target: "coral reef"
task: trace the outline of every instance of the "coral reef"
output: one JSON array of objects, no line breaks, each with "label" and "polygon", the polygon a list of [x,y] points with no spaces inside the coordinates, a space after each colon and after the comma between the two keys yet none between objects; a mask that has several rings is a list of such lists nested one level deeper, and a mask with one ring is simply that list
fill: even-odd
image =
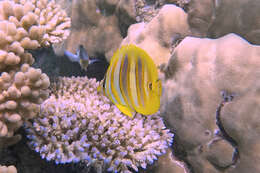
[{"label": "coral reef", "polygon": [[66,163],[84,161],[89,165],[93,166],[100,172],[105,169],[115,172],[117,171],[128,172],[132,169],[138,172],[138,167],[146,168],[147,164],[151,164],[156,160],[158,156],[164,154],[171,143],[173,139],[173,134],[166,129],[160,116],[156,115],[146,116],[142,116],[138,114],[132,119],[124,115],[104,96],[96,91],[99,84],[95,79],[89,79],[84,77],[61,78],[54,89],[52,96],[41,104],[41,112],[39,116],[35,118],[33,123],[27,125],[28,138],[32,141],[28,144],[37,151],[42,157],[48,160],[55,160],[56,163]]},{"label": "coral reef", "polygon": [[[55,46],[55,53],[58,55],[63,55],[64,49],[66,49],[73,53],[77,51],[76,50],[79,44],[84,45],[90,57],[97,57],[101,55],[105,56],[109,60],[120,44],[124,36],[126,35],[128,26],[133,23],[135,23],[134,1],[122,0],[83,0],[81,1],[73,1],[70,10],[72,21],[71,34],[68,38],[63,44]],[[65,0],[59,0],[61,5]]]},{"label": "coral reef", "polygon": [[185,8],[190,1],[191,0],[136,0],[135,2],[136,20],[138,22],[143,22],[147,23],[151,21],[158,13],[163,6],[166,5],[174,4],[184,9],[185,11]]},{"label": "coral reef", "polygon": [[[166,69],[166,80],[164,83],[164,92],[162,98],[162,105],[161,112],[167,122],[175,134],[175,138],[178,144],[183,150],[182,158],[190,165],[193,172],[207,173],[210,172],[219,173],[224,171],[227,173],[260,172],[259,165],[260,161],[259,148],[260,130],[259,126],[260,122],[259,114],[260,97],[259,93],[260,85],[260,72],[259,68],[260,62],[260,46],[251,44],[242,38],[235,34],[229,34],[217,39],[211,39],[190,37],[186,37],[176,48],[170,60]],[[220,94],[223,90],[234,95],[234,99],[223,107],[221,113],[221,120],[225,131],[235,141],[236,145],[235,147],[226,136],[218,136],[224,132],[216,124],[216,110],[222,99]],[[240,157],[235,153],[234,149],[237,149]]]},{"label": "coral reef", "polygon": [[159,157],[157,164],[156,162],[155,165],[151,170],[147,170],[147,172],[158,173],[189,173],[185,171],[187,170],[185,163],[184,163],[180,161],[174,156],[173,157],[172,151],[173,150],[169,149],[168,150],[164,156]]},{"label": "coral reef", "polygon": [[150,54],[154,61],[158,65],[168,62],[171,55],[171,49],[174,44],[179,40],[184,37],[190,34],[189,27],[187,21],[187,14],[180,8],[174,5],[164,5],[160,10],[158,14],[148,23],[143,23],[145,22],[135,24],[130,26],[128,30],[128,34],[126,38],[122,41],[121,45],[132,43],[137,45],[145,50]]},{"label": "coral reef", "polygon": [[1,72],[0,81],[0,148],[4,145],[12,144],[16,142],[20,139],[19,135],[13,136],[15,131],[21,126],[24,121],[35,116],[39,110],[39,104],[43,102],[43,100],[47,98],[48,94],[49,79],[47,75],[42,73],[40,69],[36,69],[29,66],[33,64],[34,60],[32,56],[27,50],[39,48],[41,46],[49,46],[50,44],[59,42],[67,37],[69,33],[70,19],[66,17],[65,12],[61,10],[53,1],[42,0],[38,1],[35,0],[31,1],[22,0],[6,1],[0,1],[0,68]]},{"label": "coral reef", "polygon": [[243,37],[250,42],[254,44],[260,44],[260,27],[259,16],[260,4],[258,0],[222,0],[193,0],[188,3],[188,18],[189,24],[194,34],[201,37],[217,38],[229,33],[235,33]]},{"label": "coral reef", "polygon": [[1,166],[0,164],[0,173],[17,173],[17,169],[13,166]]}]

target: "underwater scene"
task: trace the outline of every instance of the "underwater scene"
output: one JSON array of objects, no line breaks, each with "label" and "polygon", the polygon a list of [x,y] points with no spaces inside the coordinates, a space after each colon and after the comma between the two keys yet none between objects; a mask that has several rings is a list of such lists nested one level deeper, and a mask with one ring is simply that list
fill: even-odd
[{"label": "underwater scene", "polygon": [[260,8],[260,0],[76,0],[0,0],[0,173],[260,173]]}]

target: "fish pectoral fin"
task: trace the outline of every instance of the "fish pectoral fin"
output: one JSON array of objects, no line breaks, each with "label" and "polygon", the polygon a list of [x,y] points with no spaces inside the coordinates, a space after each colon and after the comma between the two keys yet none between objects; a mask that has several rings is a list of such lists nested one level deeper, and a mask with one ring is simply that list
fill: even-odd
[{"label": "fish pectoral fin", "polygon": [[89,64],[93,64],[93,63],[101,61],[100,59],[96,58],[92,59],[89,59]]},{"label": "fish pectoral fin", "polygon": [[100,83],[98,87],[97,88],[97,92],[105,94],[103,88],[104,88],[105,78],[100,82]]},{"label": "fish pectoral fin", "polygon": [[104,92],[103,91],[103,86],[101,85],[100,84],[97,88],[97,92],[100,93]]},{"label": "fish pectoral fin", "polygon": [[79,62],[79,57],[76,55],[66,50],[65,49],[64,54],[70,61],[75,62]]},{"label": "fish pectoral fin", "polygon": [[136,112],[128,107],[124,105],[116,104],[116,105],[121,112],[128,116],[132,118],[135,114]]}]

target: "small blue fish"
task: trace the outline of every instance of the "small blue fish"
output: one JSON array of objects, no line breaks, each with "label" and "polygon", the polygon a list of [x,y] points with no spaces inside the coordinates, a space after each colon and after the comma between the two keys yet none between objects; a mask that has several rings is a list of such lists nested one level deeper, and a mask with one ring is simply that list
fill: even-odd
[{"label": "small blue fish", "polygon": [[84,47],[82,46],[84,45],[79,45],[78,49],[77,50],[76,54],[74,54],[66,50],[64,51],[64,55],[72,62],[78,62],[80,64],[81,68],[85,70],[86,72],[88,65],[95,63],[96,62],[102,61],[101,60],[97,58],[91,59],[89,57]]}]

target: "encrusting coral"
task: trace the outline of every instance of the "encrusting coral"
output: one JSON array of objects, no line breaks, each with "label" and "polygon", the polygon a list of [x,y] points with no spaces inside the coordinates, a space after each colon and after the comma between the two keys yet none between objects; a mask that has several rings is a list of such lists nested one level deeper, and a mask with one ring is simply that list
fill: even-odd
[{"label": "encrusting coral", "polygon": [[172,5],[164,5],[159,12],[150,22],[146,23],[142,22],[131,25],[128,30],[128,34],[121,43],[121,45],[134,44],[143,49],[150,55],[152,55],[153,60],[157,66],[167,62],[171,56],[171,47],[175,44],[181,39],[190,34],[190,32],[187,20],[187,15],[185,11],[179,7]]},{"label": "encrusting coral", "polygon": [[[233,173],[260,172],[260,144],[260,118],[259,114],[260,110],[260,46],[251,44],[246,40],[238,35],[234,34],[229,34],[220,38],[215,39],[192,37],[186,37],[176,48],[167,66],[166,75],[167,80],[163,84],[165,91],[162,96],[162,105],[160,110],[171,129],[175,132],[177,145],[181,146],[185,154],[184,158],[189,164],[193,172],[208,173]],[[219,114],[219,119],[216,117],[218,105],[223,101],[223,92],[230,93],[235,98],[223,107]],[[222,121],[222,129],[219,128],[219,121]],[[223,128],[227,135],[223,136]],[[239,153],[239,156],[235,153]]]},{"label": "encrusting coral", "polygon": [[104,170],[116,172],[119,171],[127,173],[132,169],[138,172],[138,167],[146,168],[148,164],[152,164],[155,159],[160,155],[165,153],[167,148],[172,144],[173,136],[165,126],[160,116],[155,114],[150,116],[143,116],[138,114],[132,119],[122,113],[110,102],[108,98],[97,92],[97,88],[100,84],[94,79],[89,79],[84,77],[61,78],[57,84],[51,96],[41,104],[41,114],[35,118],[33,124],[27,123],[27,133],[30,140],[29,145],[38,152],[40,153],[41,157],[49,160],[53,160],[57,163],[66,163],[83,161],[96,168],[99,173]]},{"label": "encrusting coral", "polygon": [[0,173],[17,173],[17,170],[15,166],[1,166],[0,164]]},{"label": "encrusting coral", "polygon": [[29,66],[33,64],[34,60],[31,54],[26,51],[29,49],[35,49],[41,46],[49,46],[50,44],[59,42],[67,37],[69,33],[70,20],[62,10],[56,5],[54,1],[42,0],[10,0],[0,1],[0,71],[1,69],[0,78],[0,148],[4,145],[9,145],[16,142],[20,139],[19,135],[13,136],[14,132],[21,126],[24,121],[35,116],[39,110],[39,104],[41,103],[47,98],[48,94],[47,89],[49,85],[49,79],[47,75],[42,73],[40,69],[36,69]]}]

